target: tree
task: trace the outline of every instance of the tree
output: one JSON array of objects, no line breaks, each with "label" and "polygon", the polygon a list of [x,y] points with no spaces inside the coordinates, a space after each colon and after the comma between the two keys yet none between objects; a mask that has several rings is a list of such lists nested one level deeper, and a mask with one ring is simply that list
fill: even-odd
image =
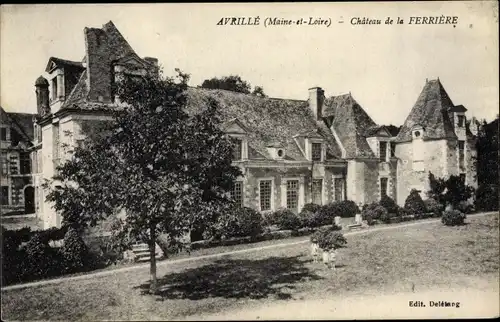
[{"label": "tree", "polygon": [[498,153],[499,139],[499,118],[497,114],[497,118],[488,124],[484,119],[478,131],[476,147],[477,151],[476,165],[477,167],[477,177],[479,185],[488,184],[493,184],[497,185],[499,181],[499,157]]},{"label": "tree", "polygon": [[265,93],[264,92],[263,88],[260,86],[255,86],[255,87],[252,93],[254,95],[262,97],[267,97]]},{"label": "tree", "polygon": [[232,75],[228,76],[224,76],[220,78],[213,78],[204,80],[201,86],[202,88],[213,89],[221,89],[236,92],[248,94],[252,93],[257,96],[266,97],[263,88],[260,86],[255,86],[253,92],[250,91],[252,87],[250,83],[241,79],[241,77],[237,75]]},{"label": "tree", "polygon": [[113,122],[108,123],[105,133],[86,140],[85,145],[76,148],[71,159],[58,168],[60,174],[54,179],[59,181],[60,189],[53,189],[47,198],[54,202],[54,207],[63,215],[63,224],[81,228],[94,225],[102,219],[124,210],[125,215],[121,227],[132,235],[148,243],[150,252],[150,273],[151,277],[150,292],[155,293],[157,289],[155,247],[157,236],[166,232],[173,241],[187,233],[197,221],[212,220],[215,214],[230,203],[228,192],[241,170],[231,165],[232,144],[220,128],[221,121],[216,102],[211,100],[203,111],[194,115],[188,114],[186,108],[186,92],[188,76],[177,70],[178,74],[175,78],[164,78],[161,73],[139,77],[125,77],[118,82],[117,93],[120,101],[126,107],[115,111]]},{"label": "tree", "polygon": [[472,187],[466,185],[464,181],[459,176],[451,175],[446,181],[442,178],[437,178],[429,171],[429,177],[430,189],[427,193],[428,197],[432,198],[440,203],[445,206],[450,205],[455,209],[459,206],[461,202],[466,201],[473,196],[474,190]]}]

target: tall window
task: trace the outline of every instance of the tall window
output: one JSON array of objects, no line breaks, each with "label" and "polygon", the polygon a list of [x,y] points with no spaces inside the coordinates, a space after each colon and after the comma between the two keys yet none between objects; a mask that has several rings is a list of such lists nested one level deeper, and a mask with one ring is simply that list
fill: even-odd
[{"label": "tall window", "polygon": [[57,83],[57,76],[52,79],[52,100],[55,101],[57,100],[57,86],[58,88]]},{"label": "tall window", "polygon": [[289,209],[295,212],[298,212],[298,198],[299,184],[298,180],[288,180],[287,182],[286,199],[286,203],[287,209]]},{"label": "tall window", "polygon": [[17,155],[11,155],[10,158],[10,173],[14,175],[19,174],[19,159]]},{"label": "tall window", "polygon": [[234,139],[233,156],[233,160],[241,160],[242,158],[242,140],[238,139]]},{"label": "tall window", "polygon": [[321,179],[316,179],[312,181],[312,203],[320,205],[322,205],[322,193],[323,187],[322,189],[323,184],[323,180]]},{"label": "tall window", "polygon": [[388,180],[387,178],[380,178],[380,194],[381,198],[387,196]]},{"label": "tall window", "polygon": [[3,141],[7,141],[7,128],[0,128],[0,140]]},{"label": "tall window", "polygon": [[458,127],[464,127],[465,123],[465,116],[463,115],[459,115],[457,116],[458,120]]},{"label": "tall window", "polygon": [[261,211],[270,210],[271,210],[271,205],[272,181],[270,180],[263,180],[259,182],[260,201],[260,205]]},{"label": "tall window", "polygon": [[387,142],[385,142],[381,141],[379,145],[379,157],[380,161],[386,161],[387,149]]},{"label": "tall window", "polygon": [[243,182],[239,181],[237,181],[236,183],[235,181],[233,188],[231,192],[231,197],[235,202],[237,206],[243,207]]},{"label": "tall window", "polygon": [[391,151],[390,155],[391,157],[395,157],[395,153],[396,145],[394,142],[391,142],[390,145]]},{"label": "tall window", "polygon": [[322,161],[322,144],[320,143],[312,143],[311,151],[312,153],[312,160],[315,161]]},{"label": "tall window", "polygon": [[465,146],[465,141],[458,141],[459,155],[459,167],[461,171],[465,170],[465,150],[464,152]]},{"label": "tall window", "polygon": [[8,174],[9,166],[9,162],[7,157],[7,153],[3,152],[2,152],[0,156],[1,168],[1,173],[4,174]]},{"label": "tall window", "polygon": [[0,199],[1,197],[1,204],[4,205],[8,205],[9,203],[9,187],[7,186],[1,186],[1,194]]},{"label": "tall window", "polygon": [[339,201],[344,200],[344,188],[345,182],[343,178],[334,178],[334,199],[335,201]]},{"label": "tall window", "polygon": [[31,173],[31,169],[30,154],[28,153],[21,153],[20,156],[20,162],[21,174],[27,174]]},{"label": "tall window", "polygon": [[12,205],[19,205],[21,202],[21,198],[22,190],[18,188],[13,188],[12,191],[11,202],[12,200]]}]

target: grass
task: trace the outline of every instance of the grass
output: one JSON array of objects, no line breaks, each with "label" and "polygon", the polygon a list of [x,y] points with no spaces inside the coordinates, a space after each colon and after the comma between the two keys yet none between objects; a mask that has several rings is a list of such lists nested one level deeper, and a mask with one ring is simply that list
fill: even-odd
[{"label": "grass", "polygon": [[308,255],[308,243],[215,258],[163,265],[157,267],[162,291],[156,297],[143,293],[148,287],[148,268],[96,278],[67,282],[60,284],[2,292],[2,319],[7,320],[122,320],[152,320],[179,319],[186,316],[220,312],[226,310],[294,300],[326,298],[336,295],[366,294],[383,292],[420,291],[434,287],[460,286],[487,289],[498,283],[499,255],[498,214],[479,217],[469,217],[465,226],[447,227],[438,222],[418,226],[402,227],[365,234],[347,236],[348,247],[340,251],[336,273],[326,270],[322,264],[312,263]]}]

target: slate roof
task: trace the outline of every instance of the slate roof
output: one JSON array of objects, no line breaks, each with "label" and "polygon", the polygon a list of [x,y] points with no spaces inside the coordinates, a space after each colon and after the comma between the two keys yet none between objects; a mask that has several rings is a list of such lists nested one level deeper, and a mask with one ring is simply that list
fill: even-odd
[{"label": "slate roof", "polygon": [[33,119],[36,114],[25,113],[21,113],[7,112],[0,106],[1,112],[6,114],[9,119],[21,130],[23,135],[26,136],[29,141],[33,141],[34,137],[34,130]]},{"label": "slate roof", "polygon": [[455,107],[453,103],[439,80],[440,79],[427,81],[415,104],[403,125],[398,135],[394,141],[401,142],[411,141],[411,132],[413,127],[417,125],[423,126],[424,130],[424,134],[423,139],[437,139],[456,138],[451,121],[448,115],[449,110]]},{"label": "slate roof", "polygon": [[271,98],[222,90],[214,90],[190,87],[187,91],[188,101],[188,109],[196,113],[206,106],[210,97],[219,104],[223,120],[238,119],[248,130],[249,147],[254,151],[249,151],[249,158],[271,158],[267,150],[268,146],[281,146],[285,148],[286,154],[285,159],[302,161],[306,160],[294,139],[297,134],[314,132],[319,134],[325,141],[327,148],[327,160],[340,158],[340,150],[329,130],[320,122],[316,122],[309,108],[307,101],[297,100],[291,100]]},{"label": "slate roof", "polygon": [[346,158],[367,157],[375,157],[366,140],[367,131],[368,129],[377,127],[377,125],[352,96],[350,93],[337,96],[329,97],[324,101],[323,116],[327,118],[333,118],[332,122],[332,126],[339,138],[346,152]]},{"label": "slate roof", "polygon": [[53,62],[58,66],[62,65],[63,66],[67,66],[78,67],[83,68],[83,64],[80,62],[73,61],[59,58],[55,57],[50,57],[46,68],[46,72],[48,72],[50,69],[51,62]]}]

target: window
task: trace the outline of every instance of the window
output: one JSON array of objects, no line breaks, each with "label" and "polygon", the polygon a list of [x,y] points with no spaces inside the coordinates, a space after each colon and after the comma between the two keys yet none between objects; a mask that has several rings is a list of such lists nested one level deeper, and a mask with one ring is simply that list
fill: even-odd
[{"label": "window", "polygon": [[390,145],[390,150],[391,148],[390,155],[391,157],[395,157],[395,153],[396,145],[394,142],[391,142]]},{"label": "window", "polygon": [[9,187],[7,186],[2,186],[1,189],[1,197],[0,195],[1,200],[1,204],[4,205],[8,205],[9,203]]},{"label": "window", "polygon": [[8,174],[9,170],[9,164],[7,154],[8,153],[2,152],[0,157],[1,167],[1,173],[4,174]]},{"label": "window", "polygon": [[458,121],[457,123],[458,127],[464,127],[465,123],[465,116],[463,115],[458,115],[457,117]]},{"label": "window", "polygon": [[239,181],[235,182],[235,183],[231,192],[231,198],[234,200],[237,205],[238,206],[243,207],[243,182]]},{"label": "window", "polygon": [[31,166],[30,157],[29,153],[21,153],[20,156],[20,162],[21,174],[27,174],[31,173]]},{"label": "window", "polygon": [[461,173],[460,175],[460,179],[463,184],[467,183],[466,182],[466,175],[465,173]]},{"label": "window", "polygon": [[298,212],[298,203],[299,185],[299,181],[297,180],[289,180],[287,181],[286,200],[286,205],[287,209],[289,209],[295,212]]},{"label": "window", "polygon": [[52,79],[52,100],[55,101],[57,100],[57,76]]},{"label": "window", "polygon": [[321,179],[314,179],[312,182],[312,203],[319,205],[322,205],[322,193],[323,187],[322,189],[323,184],[323,180]]},{"label": "window", "polygon": [[380,161],[386,161],[387,155],[387,142],[379,142],[379,157]]},{"label": "window", "polygon": [[312,143],[311,147],[312,155],[312,160],[315,161],[322,161],[322,144],[320,143]]},{"label": "window", "polygon": [[465,150],[464,152],[465,146],[465,141],[458,141],[459,155],[459,167],[461,171],[465,170]]},{"label": "window", "polygon": [[388,180],[388,178],[380,178],[380,196],[381,198],[387,196]]},{"label": "window", "polygon": [[263,180],[259,182],[260,200],[260,205],[261,211],[270,210],[271,210],[272,185],[272,181],[270,180]]},{"label": "window", "polygon": [[0,140],[3,141],[7,141],[7,128],[1,128],[0,131]]},{"label": "window", "polygon": [[334,178],[334,200],[336,201],[340,201],[344,200],[344,186],[345,182],[343,178]]},{"label": "window", "polygon": [[20,174],[19,173],[19,159],[17,155],[11,155],[10,158],[10,173],[14,175]]},{"label": "window", "polygon": [[242,140],[238,139],[234,139],[233,156],[233,160],[241,160],[242,158]]},{"label": "window", "polygon": [[21,204],[21,196],[22,192],[21,189],[17,188],[13,188],[15,189],[12,189],[11,201],[12,205],[17,205]]}]

